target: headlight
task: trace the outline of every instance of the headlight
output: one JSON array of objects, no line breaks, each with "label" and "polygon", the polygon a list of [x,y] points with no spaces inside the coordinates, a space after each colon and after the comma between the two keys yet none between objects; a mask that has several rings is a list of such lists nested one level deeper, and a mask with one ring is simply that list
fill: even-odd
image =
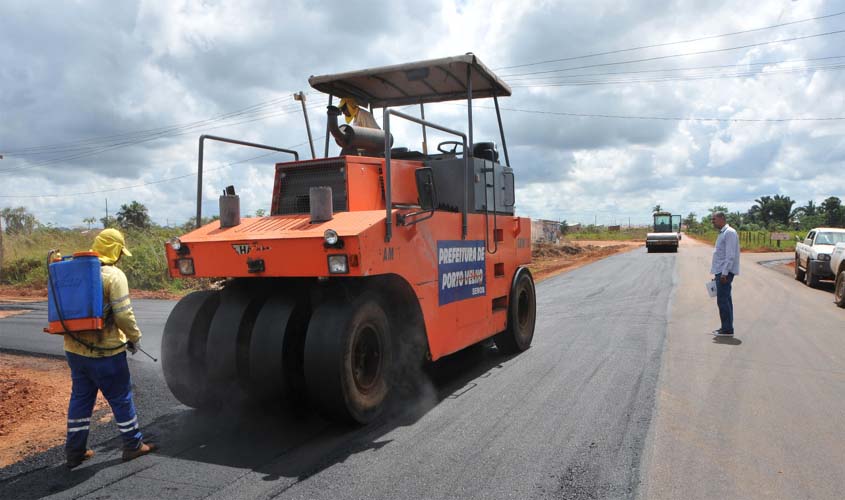
[{"label": "headlight", "polygon": [[343,254],[338,254],[334,255],[328,255],[328,269],[330,274],[344,274],[348,273],[348,266],[347,255]]},{"label": "headlight", "polygon": [[831,256],[828,254],[820,254],[817,256],[817,260],[820,261],[829,261],[831,260]]},{"label": "headlight", "polygon": [[189,258],[182,258],[177,260],[177,266],[181,275],[192,275],[195,273],[193,259]]},{"label": "headlight", "polygon": [[167,242],[171,247],[174,251],[178,251],[181,247],[181,242],[179,238],[177,237],[172,237],[174,238],[170,238]]},{"label": "headlight", "polygon": [[327,229],[324,233],[324,238],[327,245],[332,246],[336,245],[339,239],[339,237],[336,231],[331,229]]}]

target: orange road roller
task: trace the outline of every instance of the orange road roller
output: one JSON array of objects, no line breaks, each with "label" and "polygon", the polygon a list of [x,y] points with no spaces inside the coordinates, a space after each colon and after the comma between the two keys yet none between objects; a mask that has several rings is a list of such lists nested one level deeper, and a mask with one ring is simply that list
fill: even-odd
[{"label": "orange road roller", "polygon": [[[527,265],[531,262],[530,219],[515,216],[515,178],[508,155],[497,98],[511,95],[511,89],[473,55],[465,55],[309,78],[311,87],[328,95],[326,157],[301,161],[295,151],[215,136],[201,136],[199,150],[196,229],[165,244],[170,276],[175,278],[222,278],[222,288],[191,293],[178,302],[167,320],[162,343],[163,370],[168,387],[181,403],[198,408],[245,401],[310,405],[330,418],[365,424],[377,417],[393,392],[422,365],[491,338],[501,353],[518,353],[529,348],[533,337],[536,313],[535,286]],[[291,154],[293,161],[276,164],[269,216],[240,218],[239,197],[230,185],[220,198],[220,219],[202,225],[203,146],[208,139]],[[413,105],[424,118],[425,103],[465,101],[467,114],[466,133],[399,111]],[[432,129],[453,140],[439,143],[435,151],[416,151],[394,145],[390,126],[401,120],[421,126],[424,138]],[[472,118],[474,100],[493,98],[504,158],[494,142],[474,142]],[[381,110],[382,129],[356,115]],[[342,148],[340,156],[328,158],[328,136]],[[343,113],[356,121],[337,125]],[[340,97],[344,110],[332,105]]]}]

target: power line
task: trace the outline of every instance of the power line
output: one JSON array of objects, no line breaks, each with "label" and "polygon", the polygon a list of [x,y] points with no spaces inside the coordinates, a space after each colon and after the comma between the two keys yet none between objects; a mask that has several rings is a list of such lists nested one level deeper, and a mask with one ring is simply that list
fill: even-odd
[{"label": "power line", "polygon": [[814,38],[845,33],[845,30],[834,31],[776,40],[725,48],[675,54],[630,60],[602,63],[551,70],[505,75],[500,75],[501,78],[554,73],[598,67],[603,67],[667,59],[673,58],[707,54],[731,51],[754,47]]},{"label": "power line", "polygon": [[653,73],[689,71],[711,69],[735,68],[741,66],[761,66],[791,63],[803,63],[817,61],[836,59],[844,59],[844,55],[813,58],[795,59],[788,59],[776,61],[770,61],[751,63],[736,63],[720,65],[668,68],[653,69],[629,71],[613,71],[597,73],[583,73],[571,75],[557,75],[545,77],[526,76],[522,77],[515,77],[508,80],[508,83],[513,82],[530,81],[538,78],[553,79],[567,79],[583,77],[636,74]]},{"label": "power line", "polygon": [[511,69],[538,65],[551,63],[568,61],[615,54],[640,50],[674,45],[688,43],[744,34],[772,29],[806,22],[839,16],[845,14],[845,11],[831,14],[809,18],[758,28],[740,31],[671,42],[662,43],[608,51],[564,58],[547,60],[497,68],[496,71],[506,69]]},{"label": "power line", "polygon": [[[110,151],[140,144],[163,138],[171,138],[189,134],[196,133],[199,127],[189,127],[193,130],[186,130],[181,132],[175,133],[160,134],[98,147],[89,149],[83,152],[62,157],[57,157],[43,160],[14,168],[0,170],[0,174],[12,172],[61,163],[95,155]],[[230,123],[225,123],[212,127],[203,127],[202,131],[214,130],[225,127],[229,127],[264,120],[273,117],[297,112],[301,107],[297,106],[292,109],[267,113],[252,118]],[[321,106],[309,106],[309,109],[315,109]]]},{"label": "power line", "polygon": [[[160,179],[132,185],[81,192],[71,193],[52,194],[30,195],[0,195],[0,198],[25,198],[29,199],[46,198],[59,198],[80,196],[132,189],[169,182],[191,177],[196,177],[197,172],[193,172],[177,176]],[[239,164],[246,163],[251,161],[281,153],[277,152],[270,152],[238,161],[232,162],[222,166],[203,170],[209,172],[221,170]],[[285,149],[292,149],[309,143],[307,141],[295,145],[286,147]],[[315,139],[315,141],[325,138],[323,136]]]},{"label": "power line", "polygon": [[776,69],[767,71],[761,70],[746,72],[706,75],[672,76],[635,79],[628,79],[560,82],[529,82],[514,84],[512,88],[531,88],[552,87],[583,86],[617,84],[652,83],[705,80],[759,76],[772,76],[785,74],[802,73],[812,71],[825,71],[845,69],[845,64],[834,64],[836,65],[813,66],[809,67]]},{"label": "power line", "polygon": [[[172,130],[182,129],[186,127],[196,127],[206,123],[210,123],[240,116],[246,114],[252,114],[292,99],[290,94],[285,96],[265,101],[209,118],[201,120],[148,129],[132,131],[109,135],[88,138],[75,141],[22,148],[5,151],[5,155],[15,155],[37,151],[59,149],[85,144],[102,142],[129,137],[163,133]],[[299,109],[300,105],[292,103],[289,107]],[[306,95],[313,94],[313,91],[307,91]]]},{"label": "power line", "polygon": [[[595,114],[533,110],[501,107],[500,110],[537,114],[552,115],[574,117],[618,119],[645,120],[674,121],[726,122],[742,122],[763,123],[774,122],[772,123],[801,121],[811,122],[840,121],[845,120],[845,117],[796,117],[751,119],[737,118],[717,118],[649,116],[627,115]],[[495,107],[481,106],[472,106],[475,108],[488,109],[493,110]],[[452,105],[464,107],[467,105],[459,104]]]}]

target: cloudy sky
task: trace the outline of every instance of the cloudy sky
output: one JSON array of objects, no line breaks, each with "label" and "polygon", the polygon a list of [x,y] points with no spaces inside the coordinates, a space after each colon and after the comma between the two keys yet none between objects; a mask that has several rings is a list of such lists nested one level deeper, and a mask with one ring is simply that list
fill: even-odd
[{"label": "cloudy sky", "polygon": [[[291,94],[305,90],[318,152],[323,148],[325,96],[308,87],[308,76],[473,52],[514,88],[512,97],[500,100],[511,160],[517,176],[517,210],[525,216],[605,224],[647,221],[655,203],[676,213],[703,212],[717,204],[744,211],[761,195],[787,194],[801,203],[845,194],[845,32],[845,2],[797,1],[726,2],[701,0],[639,1],[372,0],[368,1],[75,1],[3,0],[0,4],[0,202],[0,206],[25,206],[43,222],[73,227],[87,217],[103,217],[107,198],[110,212],[133,199],[145,204],[156,223],[182,223],[195,212],[197,136],[208,133],[296,149],[310,157],[302,114]],[[206,152],[204,213],[215,214],[217,194],[229,183],[238,187],[246,213],[270,206],[273,164],[282,156],[255,158],[257,151],[211,143]],[[426,106],[427,119],[465,130],[465,108],[446,103]],[[491,102],[477,102],[475,137],[499,140]],[[397,134],[396,143],[419,149],[421,133],[406,127]]]}]

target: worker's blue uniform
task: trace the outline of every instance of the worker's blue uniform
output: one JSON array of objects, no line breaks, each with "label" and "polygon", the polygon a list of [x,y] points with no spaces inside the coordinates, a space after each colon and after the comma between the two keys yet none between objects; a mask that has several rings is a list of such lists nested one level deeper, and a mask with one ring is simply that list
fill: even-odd
[{"label": "worker's blue uniform", "polygon": [[123,255],[132,256],[125,246],[122,234],[112,229],[105,229],[95,240],[92,250],[96,251],[102,264],[101,275],[103,284],[104,326],[102,330],[65,334],[64,346],[72,377],[72,389],[68,412],[66,451],[69,464],[82,457],[86,452],[92,414],[98,391],[102,393],[110,405],[124,444],[124,450],[135,451],[142,445],[142,437],[134,404],[129,369],[126,356],[126,342],[138,344],[142,335],[137,325],[129,298],[129,288],[125,274],[113,264]]},{"label": "worker's blue uniform", "polygon": [[67,457],[81,456],[86,452],[91,418],[98,391],[102,391],[103,395],[110,405],[123,441],[124,449],[131,450],[137,449],[141,445],[142,435],[140,431],[132,394],[130,378],[125,351],[116,355],[96,358],[83,356],[68,352],[66,354],[72,377],[72,390],[68,413],[68,428],[66,446]]}]

